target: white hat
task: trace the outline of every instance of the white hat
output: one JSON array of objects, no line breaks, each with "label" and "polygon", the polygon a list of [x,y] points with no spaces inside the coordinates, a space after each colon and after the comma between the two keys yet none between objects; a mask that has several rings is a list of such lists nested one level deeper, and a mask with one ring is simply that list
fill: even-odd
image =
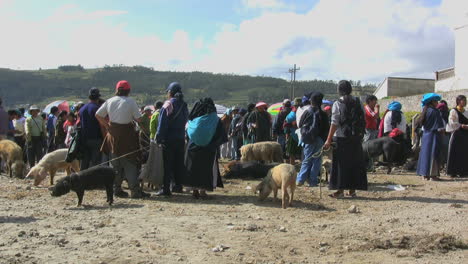
[{"label": "white hat", "polygon": [[36,105],[31,105],[29,109],[29,111],[34,111],[35,110],[40,111],[39,107]]},{"label": "white hat", "polygon": [[152,111],[152,108],[149,106],[145,106],[143,111],[149,111],[147,110]]}]

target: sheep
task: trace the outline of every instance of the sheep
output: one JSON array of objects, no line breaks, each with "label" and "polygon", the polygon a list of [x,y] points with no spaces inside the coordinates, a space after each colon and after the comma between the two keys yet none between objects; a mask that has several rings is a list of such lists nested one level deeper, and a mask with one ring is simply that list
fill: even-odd
[{"label": "sheep", "polygon": [[265,142],[261,142],[242,146],[240,150],[241,152],[241,162],[254,161],[260,161],[268,163],[274,162],[283,163],[283,152],[280,144],[276,142],[269,141]]},{"label": "sheep", "polygon": [[5,162],[7,173],[11,178],[13,175],[18,178],[24,178],[25,173],[26,169],[26,166],[23,160],[23,151],[19,145],[14,142],[10,140],[0,140],[0,158]]},{"label": "sheep", "polygon": [[[289,164],[281,164],[271,169],[261,183],[257,185],[255,190],[259,193],[259,200],[262,201],[273,191],[274,199],[276,202],[277,198],[277,192],[279,188],[281,188],[282,194],[282,208],[285,209],[289,206],[292,206],[292,203],[296,186],[296,178],[297,174],[294,166]],[[289,196],[287,188],[290,187],[291,195]]]},{"label": "sheep", "polygon": [[68,177],[71,173],[72,168],[76,172],[80,171],[79,161],[75,160],[69,163],[68,164],[65,160],[69,149],[59,149],[45,155],[31,170],[25,178],[34,178],[34,186],[39,185],[46,177],[48,173],[50,176],[50,185],[54,185],[54,177],[56,173],[59,169],[65,169]]}]

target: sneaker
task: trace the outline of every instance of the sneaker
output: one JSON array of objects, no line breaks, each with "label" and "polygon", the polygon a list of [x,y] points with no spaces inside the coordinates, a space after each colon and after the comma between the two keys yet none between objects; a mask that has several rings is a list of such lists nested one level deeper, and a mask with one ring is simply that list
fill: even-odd
[{"label": "sneaker", "polygon": [[167,192],[163,190],[158,191],[155,195],[158,196],[164,196],[168,197],[172,195],[171,192]]},{"label": "sneaker", "polygon": [[151,196],[150,194],[142,191],[135,191],[137,192],[132,192],[131,197],[132,198],[134,199],[147,198]]},{"label": "sneaker", "polygon": [[298,182],[297,181],[296,186],[303,186],[304,184],[304,182]]},{"label": "sneaker", "polygon": [[177,193],[183,193],[183,187],[181,185],[177,185],[172,188],[172,192]]},{"label": "sneaker", "polygon": [[123,198],[128,198],[129,196],[129,194],[121,189],[119,190],[115,190],[114,196],[115,195],[116,197]]}]

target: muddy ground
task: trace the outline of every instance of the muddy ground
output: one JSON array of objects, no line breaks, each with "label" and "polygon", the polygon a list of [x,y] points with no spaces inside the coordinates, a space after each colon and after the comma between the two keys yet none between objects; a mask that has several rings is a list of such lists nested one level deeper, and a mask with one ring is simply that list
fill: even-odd
[{"label": "muddy ground", "polygon": [[[351,263],[468,263],[468,179],[455,179],[445,178],[440,182],[426,182],[410,173],[387,175],[377,173],[369,175],[370,190],[366,192],[358,192],[358,197],[338,200],[327,197],[328,190],[323,187],[323,198],[319,197],[319,188],[298,187],[294,207],[285,210],[280,208],[280,202],[274,203],[271,198],[263,203],[258,202],[252,190],[259,181],[253,180],[225,180],[225,189],[219,189],[212,193],[210,200],[194,200],[189,193],[176,195],[171,198],[154,197],[143,200],[117,199],[111,208],[105,204],[105,191],[92,191],[85,193],[84,201],[85,207],[76,208],[77,199],[74,192],[58,198],[51,197],[47,189],[47,179],[42,188],[34,188],[31,181],[0,177],[0,263]],[[407,189],[400,191],[390,190],[387,185],[402,184]],[[357,213],[351,213],[347,210],[353,205],[357,207]]]}]

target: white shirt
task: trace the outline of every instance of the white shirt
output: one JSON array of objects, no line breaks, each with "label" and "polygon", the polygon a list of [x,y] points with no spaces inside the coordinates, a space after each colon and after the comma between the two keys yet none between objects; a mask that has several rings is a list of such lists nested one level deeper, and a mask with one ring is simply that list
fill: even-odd
[{"label": "white shirt", "polygon": [[24,136],[25,132],[25,124],[26,118],[22,117],[19,119],[13,120],[13,124],[15,128],[15,130],[22,132],[20,133],[15,133],[14,135],[15,137]]},{"label": "white shirt", "polygon": [[129,97],[123,96],[114,96],[106,101],[97,111],[96,114],[102,117],[110,116],[109,117],[110,122],[120,124],[128,124],[141,117],[141,113],[140,112],[137,104],[135,100]]},{"label": "white shirt", "polygon": [[[389,111],[385,116],[384,123],[384,133],[391,132],[393,129],[391,123],[392,119],[392,115],[393,111]],[[403,132],[404,133],[406,133],[406,122],[405,117],[402,112],[402,116],[401,121],[397,126],[396,128],[397,128]]]},{"label": "white shirt", "polygon": [[[452,132],[458,130],[461,126],[460,122],[459,124],[459,119],[457,111],[454,109],[452,109],[449,114],[448,123],[446,126],[446,131],[448,132]],[[462,113],[464,116],[468,118],[468,111],[464,111],[466,112]]]},{"label": "white shirt", "polygon": [[304,105],[306,106],[299,107],[296,112],[296,121],[298,127],[300,123],[300,120],[304,112],[312,106],[310,105]]}]

